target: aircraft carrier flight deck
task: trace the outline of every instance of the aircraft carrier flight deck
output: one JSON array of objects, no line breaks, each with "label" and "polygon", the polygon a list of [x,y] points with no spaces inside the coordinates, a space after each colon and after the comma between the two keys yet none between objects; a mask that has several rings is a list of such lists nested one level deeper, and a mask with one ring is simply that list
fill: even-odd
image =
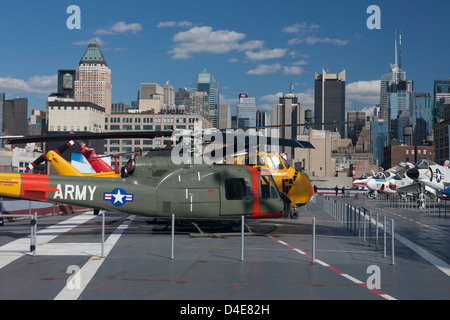
[{"label": "aircraft carrier flight deck", "polygon": [[[37,217],[35,239],[30,234],[30,223],[28,219],[7,220],[0,228],[0,300],[223,300],[227,301],[318,300],[450,300],[450,206],[448,213],[435,204],[429,204],[428,209],[420,210],[407,203],[398,204],[364,198],[342,197],[318,195],[315,200],[300,208],[298,219],[245,220],[256,236],[242,235],[240,221],[236,223],[234,236],[228,233],[205,237],[198,237],[189,233],[199,232],[188,225],[176,229],[172,238],[171,227],[148,218],[113,212],[95,215],[91,211]],[[272,226],[278,227],[273,232],[263,234]],[[31,244],[35,250],[30,252]]]}]

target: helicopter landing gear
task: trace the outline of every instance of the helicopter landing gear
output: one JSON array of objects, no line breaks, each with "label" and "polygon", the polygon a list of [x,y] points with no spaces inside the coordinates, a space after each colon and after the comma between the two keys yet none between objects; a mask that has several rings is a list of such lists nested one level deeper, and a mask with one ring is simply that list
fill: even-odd
[{"label": "helicopter landing gear", "polygon": [[296,210],[292,210],[289,215],[290,218],[293,219],[297,219],[299,218],[299,214],[297,210],[298,210],[297,208]]}]

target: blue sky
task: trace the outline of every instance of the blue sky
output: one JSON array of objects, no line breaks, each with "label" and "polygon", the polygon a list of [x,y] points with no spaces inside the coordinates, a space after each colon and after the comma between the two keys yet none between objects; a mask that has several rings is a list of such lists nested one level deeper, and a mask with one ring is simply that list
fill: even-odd
[{"label": "blue sky", "polygon": [[[403,67],[409,80],[415,80],[415,91],[432,93],[434,79],[450,77],[450,47],[447,17],[450,7],[449,1],[366,1],[362,0],[318,1],[289,0],[269,1],[240,0],[206,1],[66,1],[10,1],[1,3],[2,17],[0,21],[0,92],[5,92],[8,98],[29,97],[29,109],[44,109],[47,95],[56,91],[56,69],[75,69],[91,38],[98,37],[104,55],[112,71],[113,101],[131,104],[142,82],[155,82],[162,85],[169,80],[175,89],[189,86],[205,67],[220,84],[221,103],[229,103],[234,111],[239,92],[247,92],[256,99],[257,107],[265,109],[276,103],[280,94],[288,92],[290,81],[294,82],[294,90],[306,107],[313,109],[314,73],[324,69],[334,73],[347,70],[347,110],[367,108],[379,102],[379,79],[389,71],[389,63],[394,63],[394,33],[401,30],[403,38]],[[79,6],[81,11],[81,30],[69,30],[65,24],[70,15],[66,13],[67,7],[73,4]],[[366,23],[370,15],[365,12],[370,5],[379,5],[381,12],[381,30],[368,30]]]}]

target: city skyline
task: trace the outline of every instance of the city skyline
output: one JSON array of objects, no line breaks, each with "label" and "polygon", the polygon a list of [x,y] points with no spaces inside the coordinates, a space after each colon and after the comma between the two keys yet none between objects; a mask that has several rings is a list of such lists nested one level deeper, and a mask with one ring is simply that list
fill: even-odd
[{"label": "city skyline", "polygon": [[[288,93],[291,80],[294,85],[294,92],[306,109],[314,109],[314,73],[325,71],[336,73],[346,70],[346,111],[367,108],[379,103],[381,76],[389,72],[389,64],[394,62],[394,49],[395,33],[403,32],[402,66],[407,78],[415,82],[415,92],[433,94],[433,80],[449,77],[450,63],[445,55],[450,45],[446,41],[445,14],[450,7],[446,1],[435,1],[431,4],[424,4],[418,1],[397,1],[393,3],[386,1],[356,3],[348,0],[339,2],[321,1],[310,3],[295,1],[282,1],[277,4],[253,1],[240,2],[232,1],[197,1],[192,5],[176,1],[169,4],[128,1],[126,5],[112,2],[107,5],[82,1],[75,3],[63,1],[4,3],[3,12],[10,12],[0,22],[3,47],[0,62],[0,92],[5,92],[7,100],[23,96],[29,99],[29,109],[44,109],[47,96],[57,90],[57,69],[75,69],[90,40],[96,37],[112,72],[112,103],[124,102],[128,104],[135,99],[141,83],[155,82],[162,85],[169,80],[175,91],[183,87],[189,88],[199,73],[206,68],[220,84],[220,103],[230,104],[235,115],[239,92],[248,92],[250,97],[254,97],[258,109],[270,110],[282,93]],[[65,24],[71,15],[65,11],[72,3],[80,7],[81,30],[69,30]],[[374,3],[380,7],[381,29],[369,29],[365,23],[370,16],[365,10]]]}]

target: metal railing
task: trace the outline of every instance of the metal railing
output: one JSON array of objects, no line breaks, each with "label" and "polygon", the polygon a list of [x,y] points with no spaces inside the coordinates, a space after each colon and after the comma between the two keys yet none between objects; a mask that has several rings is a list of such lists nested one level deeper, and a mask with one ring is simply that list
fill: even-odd
[{"label": "metal railing", "polygon": [[444,197],[438,198],[434,198],[426,197],[424,200],[424,207],[418,206],[417,195],[400,195],[380,194],[375,198],[371,198],[372,201],[383,205],[392,208],[399,208],[413,211],[422,213],[425,215],[439,216],[439,218],[443,218],[447,219],[447,210],[450,215],[450,199]]},{"label": "metal railing", "polygon": [[36,255],[36,244],[37,224],[37,212],[33,213],[35,214],[4,214],[0,213],[0,218],[6,217],[9,218],[19,218],[17,217],[24,218],[29,218],[30,220],[30,230],[31,228],[30,235],[30,253],[31,251],[33,255]]},{"label": "metal railing", "polygon": [[386,217],[383,215],[383,222],[379,223],[379,213],[374,214],[369,210],[363,207],[357,207],[345,202],[340,198],[325,196],[323,203],[323,211],[327,213],[343,227],[356,237],[362,238],[364,243],[367,243],[370,247],[374,246],[377,252],[380,248],[380,237],[379,230],[383,230],[383,257],[387,257],[387,233],[391,234],[391,264],[395,265],[394,248],[395,240],[394,227],[394,219],[391,219],[391,229],[388,228]]}]

